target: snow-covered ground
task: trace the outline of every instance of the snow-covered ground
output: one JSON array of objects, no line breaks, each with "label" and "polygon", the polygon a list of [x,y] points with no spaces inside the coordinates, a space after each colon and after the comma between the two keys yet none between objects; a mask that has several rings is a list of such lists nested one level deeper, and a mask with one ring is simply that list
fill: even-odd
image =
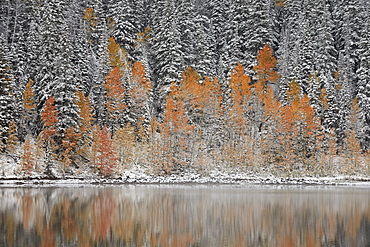
[{"label": "snow-covered ground", "polygon": [[329,176],[300,176],[298,175],[286,176],[273,175],[263,170],[259,172],[252,172],[235,168],[209,167],[208,172],[199,173],[198,171],[190,169],[181,173],[169,175],[159,175],[150,172],[150,169],[137,166],[133,166],[124,170],[121,174],[111,178],[103,178],[98,175],[86,170],[75,172],[71,175],[63,174],[54,167],[53,172],[55,179],[48,179],[41,170],[33,172],[31,176],[24,176],[19,170],[16,160],[8,156],[0,156],[0,186],[9,186],[52,185],[77,185],[110,184],[205,184],[236,184],[241,185],[245,184],[278,185],[340,185],[363,186],[370,187],[370,177],[364,176],[345,176],[341,175]]},{"label": "snow-covered ground", "polygon": [[269,185],[332,185],[361,186],[370,187],[370,178],[366,177],[352,176],[324,177],[281,177],[267,176],[249,175],[241,173],[233,174],[224,174],[220,173],[207,176],[202,176],[199,174],[184,174],[164,176],[158,176],[134,173],[129,173],[122,177],[112,178],[75,177],[73,176],[67,176],[54,179],[48,179],[40,177],[36,177],[28,179],[21,179],[14,176],[0,177],[0,186],[12,186],[49,185],[83,185],[106,184],[182,184],[229,184],[248,185],[252,184]]}]

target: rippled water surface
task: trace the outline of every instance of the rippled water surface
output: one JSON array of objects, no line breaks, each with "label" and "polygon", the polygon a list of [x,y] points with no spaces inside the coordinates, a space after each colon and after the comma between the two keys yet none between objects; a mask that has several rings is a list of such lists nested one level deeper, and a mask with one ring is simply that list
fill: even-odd
[{"label": "rippled water surface", "polygon": [[127,246],[209,246],[213,247],[226,246],[370,246],[370,188],[338,187],[295,187],[253,186],[249,187],[233,186],[202,186],[187,185],[178,186],[134,185],[128,186],[97,187],[17,188],[0,188],[0,246]]}]

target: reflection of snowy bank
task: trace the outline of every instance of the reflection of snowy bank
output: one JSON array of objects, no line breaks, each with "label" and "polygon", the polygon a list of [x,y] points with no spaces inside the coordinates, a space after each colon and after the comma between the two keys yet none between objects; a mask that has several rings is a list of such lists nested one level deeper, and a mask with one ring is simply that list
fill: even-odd
[{"label": "reflection of snowy bank", "polygon": [[198,174],[173,175],[169,176],[151,176],[143,174],[142,176],[135,174],[135,176],[127,176],[123,178],[114,178],[110,179],[102,178],[93,178],[67,177],[53,180],[41,178],[38,178],[25,180],[14,178],[0,178],[0,187],[15,186],[19,187],[36,186],[61,186],[65,187],[78,185],[84,187],[103,185],[146,184],[224,184],[247,185],[259,184],[260,185],[340,185],[363,186],[370,187],[370,178],[364,177],[347,176],[335,177],[321,177],[317,178],[309,177],[287,178],[281,177],[267,177],[253,176],[241,174],[223,174],[219,176],[201,176]]}]

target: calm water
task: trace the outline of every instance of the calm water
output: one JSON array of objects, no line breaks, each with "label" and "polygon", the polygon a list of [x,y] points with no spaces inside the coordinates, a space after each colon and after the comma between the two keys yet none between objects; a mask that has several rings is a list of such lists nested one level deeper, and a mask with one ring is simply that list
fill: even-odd
[{"label": "calm water", "polygon": [[0,246],[114,246],[209,246],[213,247],[228,246],[370,246],[370,188],[330,187],[268,187],[206,186],[138,186],[42,188],[0,188]]}]

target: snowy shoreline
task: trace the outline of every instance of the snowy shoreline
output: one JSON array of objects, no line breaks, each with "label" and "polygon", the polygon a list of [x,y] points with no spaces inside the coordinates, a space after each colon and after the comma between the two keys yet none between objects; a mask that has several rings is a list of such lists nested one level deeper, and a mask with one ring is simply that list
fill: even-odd
[{"label": "snowy shoreline", "polygon": [[216,177],[209,176],[205,177],[200,176],[198,175],[191,175],[149,176],[147,175],[138,177],[106,178],[78,177],[67,177],[51,179],[44,177],[37,177],[24,179],[13,177],[0,177],[0,187],[17,186],[67,186],[110,185],[161,185],[159,184],[168,185],[208,185],[288,185],[302,185],[347,186],[357,186],[370,187],[370,177],[349,176],[327,177],[275,177],[271,176],[267,177],[251,176],[238,176]]}]

